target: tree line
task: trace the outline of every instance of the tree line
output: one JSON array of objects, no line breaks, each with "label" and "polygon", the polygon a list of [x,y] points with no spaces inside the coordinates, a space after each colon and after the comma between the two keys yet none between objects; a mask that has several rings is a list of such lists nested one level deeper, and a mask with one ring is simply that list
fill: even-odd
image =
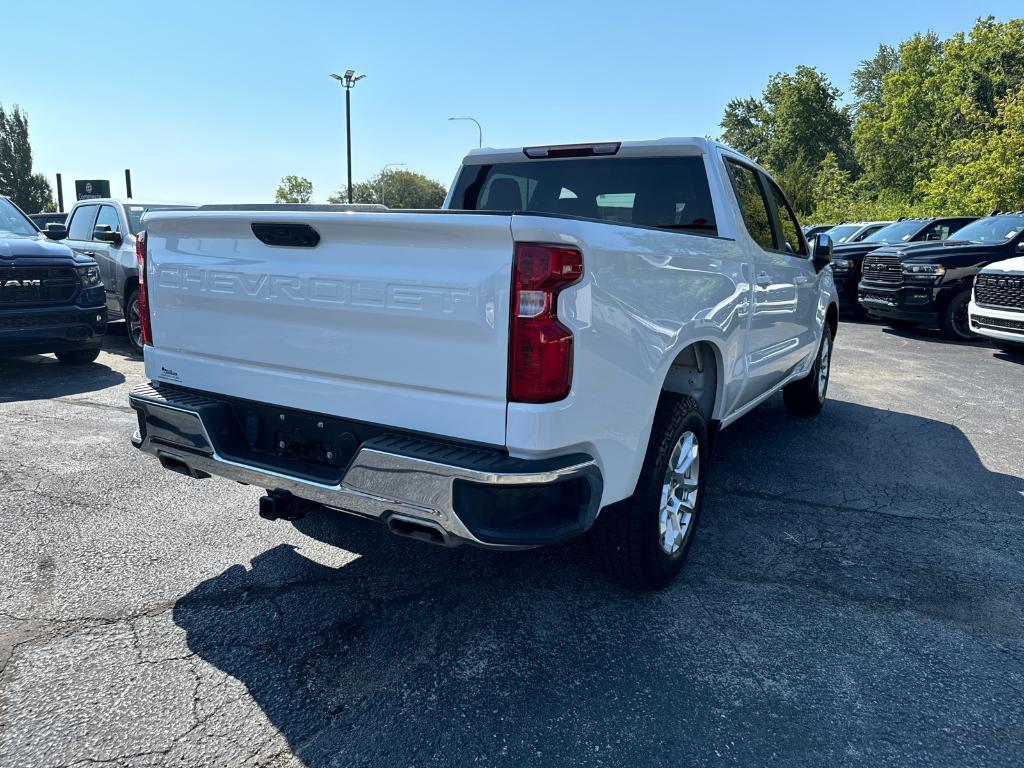
[{"label": "tree line", "polygon": [[1024,18],[1002,22],[980,17],[970,31],[942,40],[933,32],[916,34],[895,47],[882,45],[851,74],[852,103],[843,103],[843,93],[813,66],[798,66],[794,72],[772,75],[759,98],[732,99],[727,105],[722,120],[722,141],[751,156],[775,174],[802,218],[818,222],[887,219],[913,215],[974,214],[1024,209]]},{"label": "tree line", "polygon": [[[419,209],[440,208],[446,196],[446,188],[441,184],[419,173],[406,170],[384,169],[366,181],[353,183],[352,202],[364,204],[384,204],[391,208],[410,208]],[[304,177],[290,175],[283,178],[275,194],[275,203],[309,203],[313,193],[313,184]],[[344,187],[326,199],[329,204],[347,203],[347,191]]]}]

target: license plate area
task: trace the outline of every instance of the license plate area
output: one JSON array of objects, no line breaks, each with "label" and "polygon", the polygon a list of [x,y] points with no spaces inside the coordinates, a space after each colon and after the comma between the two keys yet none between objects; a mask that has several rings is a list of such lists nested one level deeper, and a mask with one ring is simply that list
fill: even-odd
[{"label": "license plate area", "polygon": [[885,295],[865,292],[860,294],[860,301],[867,303],[878,304],[886,306],[895,306],[896,304],[894,299]]}]

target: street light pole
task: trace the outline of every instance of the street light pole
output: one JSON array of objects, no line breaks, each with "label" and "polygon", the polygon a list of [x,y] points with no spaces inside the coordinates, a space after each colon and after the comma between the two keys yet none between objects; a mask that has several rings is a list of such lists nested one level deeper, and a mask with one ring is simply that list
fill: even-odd
[{"label": "street light pole", "polygon": [[352,204],[352,166],[351,143],[350,100],[350,93],[356,82],[362,79],[367,75],[356,75],[354,70],[348,69],[342,76],[331,72],[330,77],[338,81],[345,90],[346,126],[347,168],[347,202]]},{"label": "street light pole", "polygon": [[406,163],[389,163],[384,166],[381,172],[380,189],[380,201],[383,206],[384,203],[385,179],[387,169],[391,167],[406,167]]},{"label": "street light pole", "polygon": [[450,121],[471,121],[475,123],[478,130],[478,147],[482,148],[482,129],[480,124],[475,118],[469,117],[451,117],[447,119]]}]

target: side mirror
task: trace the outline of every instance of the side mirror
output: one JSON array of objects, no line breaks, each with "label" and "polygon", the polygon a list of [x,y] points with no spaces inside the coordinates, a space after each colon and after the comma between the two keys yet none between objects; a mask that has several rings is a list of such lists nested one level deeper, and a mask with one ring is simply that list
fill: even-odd
[{"label": "side mirror", "polygon": [[123,242],[120,233],[111,230],[110,225],[98,225],[94,228],[93,239],[98,241],[107,242],[118,246]]},{"label": "side mirror", "polygon": [[1017,244],[1016,248],[1016,252],[1024,254],[1024,240],[1023,240]]},{"label": "side mirror", "polygon": [[830,264],[832,259],[833,244],[830,236],[825,233],[820,233],[815,235],[811,245],[811,259],[816,271],[820,272],[826,266]]},{"label": "side mirror", "polygon": [[42,233],[48,238],[54,240],[59,240],[66,239],[68,233],[65,225],[58,223],[48,223]]}]

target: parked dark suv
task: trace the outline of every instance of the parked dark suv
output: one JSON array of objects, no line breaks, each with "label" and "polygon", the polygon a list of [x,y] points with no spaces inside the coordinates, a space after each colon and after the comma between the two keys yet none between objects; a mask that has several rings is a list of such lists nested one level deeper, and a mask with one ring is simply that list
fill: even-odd
[{"label": "parked dark suv", "polygon": [[0,196],[0,356],[54,353],[61,362],[75,364],[91,363],[98,356],[107,321],[104,290],[95,260],[76,256],[67,246],[45,240],[27,216],[9,199]]},{"label": "parked dark suv", "polygon": [[975,338],[968,319],[968,308],[974,278],[985,265],[1024,254],[1024,211],[994,215],[978,220],[960,229],[949,239],[941,243],[919,243],[879,248],[865,258],[859,290],[859,304],[873,317],[880,318],[895,327],[906,328],[924,324],[937,325],[951,338],[963,340]]},{"label": "parked dark suv", "polygon": [[858,284],[861,278],[861,268],[865,255],[880,247],[907,243],[944,241],[954,232],[978,218],[967,216],[954,217],[902,219],[878,230],[859,242],[839,245],[834,248],[832,266],[841,308],[863,317],[864,312],[858,303]]}]

